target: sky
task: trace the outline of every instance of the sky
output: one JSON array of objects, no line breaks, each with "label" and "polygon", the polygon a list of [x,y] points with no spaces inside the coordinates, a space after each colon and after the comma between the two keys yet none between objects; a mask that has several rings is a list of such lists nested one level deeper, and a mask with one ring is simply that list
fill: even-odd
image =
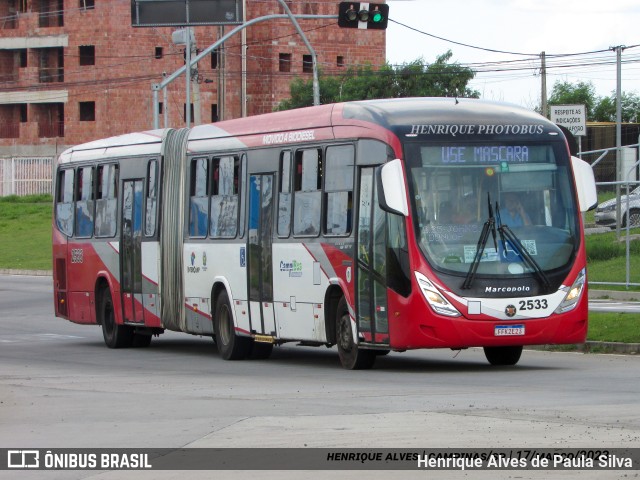
[{"label": "sky", "polygon": [[[540,53],[544,51],[547,57],[547,88],[549,96],[556,81],[566,81],[574,84],[580,81],[593,82],[597,97],[609,96],[616,88],[616,53],[608,49],[620,45],[629,47],[622,52],[622,91],[640,93],[640,1],[636,0],[386,0],[390,7],[387,34],[387,61],[395,65],[422,58],[429,63],[450,49],[453,54],[451,61],[464,65],[471,64],[479,72],[468,86],[479,91],[482,98],[514,103],[531,108],[539,105],[541,96]],[[605,52],[569,56],[563,55],[599,51]],[[509,53],[491,52],[486,49]]]}]

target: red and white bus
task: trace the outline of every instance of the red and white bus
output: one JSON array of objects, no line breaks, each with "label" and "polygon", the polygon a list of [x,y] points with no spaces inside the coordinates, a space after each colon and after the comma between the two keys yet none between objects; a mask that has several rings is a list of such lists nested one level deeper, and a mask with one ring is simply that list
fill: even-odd
[{"label": "red and white bus", "polygon": [[154,130],[99,140],[67,149],[59,158],[55,178],[53,237],[55,314],[76,323],[100,324],[108,347],[148,346],[153,336],[168,330],[213,337],[223,359],[266,358],[275,346],[288,342],[319,346],[336,345],[342,366],[351,369],[371,367],[377,355],[410,349],[483,347],[490,364],[511,365],[518,362],[524,345],[580,343],[587,333],[586,261],[581,212],[597,204],[591,167],[570,154],[566,139],[558,127],[537,114],[514,106],[474,100],[416,98],[351,102],[281,112],[183,129]]}]

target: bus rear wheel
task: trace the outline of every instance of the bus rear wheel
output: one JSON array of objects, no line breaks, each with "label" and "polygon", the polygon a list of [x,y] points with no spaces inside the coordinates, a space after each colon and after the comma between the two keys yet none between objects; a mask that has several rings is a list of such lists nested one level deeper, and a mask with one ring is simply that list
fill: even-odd
[{"label": "bus rear wheel", "polygon": [[500,366],[508,366],[515,365],[519,360],[521,356],[523,348],[522,346],[509,346],[505,347],[484,347],[484,352],[487,359],[491,365]]},{"label": "bus rear wheel", "polygon": [[102,291],[100,307],[100,317],[103,335],[105,343],[109,348],[122,348],[129,347],[133,344],[134,334],[133,330],[130,326],[116,324],[115,315],[112,298],[109,288],[104,288]]},{"label": "bus rear wheel", "polygon": [[370,369],[375,362],[376,356],[374,351],[359,348],[354,339],[351,324],[351,320],[346,300],[343,296],[338,304],[336,316],[336,340],[340,361],[343,368],[351,370]]},{"label": "bus rear wheel", "polygon": [[217,298],[214,319],[214,331],[216,338],[216,343],[221,357],[226,360],[237,360],[246,358],[250,354],[252,338],[248,337],[243,337],[236,335],[231,308],[227,292],[223,290]]}]

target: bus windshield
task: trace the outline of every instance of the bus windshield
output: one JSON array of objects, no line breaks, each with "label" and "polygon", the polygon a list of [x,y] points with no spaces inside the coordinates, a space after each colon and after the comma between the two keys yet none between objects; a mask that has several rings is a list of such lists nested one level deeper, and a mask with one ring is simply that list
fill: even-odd
[{"label": "bus windshield", "polygon": [[437,270],[468,277],[471,268],[479,275],[504,276],[535,274],[539,276],[546,272],[567,266],[573,260],[580,237],[576,203],[570,175],[570,160],[563,144],[519,143],[436,144],[410,141],[405,147],[413,210],[419,244],[430,265]]}]

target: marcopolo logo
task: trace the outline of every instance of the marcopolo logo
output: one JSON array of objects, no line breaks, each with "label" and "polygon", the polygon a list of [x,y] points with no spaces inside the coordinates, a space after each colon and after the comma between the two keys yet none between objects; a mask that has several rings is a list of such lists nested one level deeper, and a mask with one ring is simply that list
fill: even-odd
[{"label": "marcopolo logo", "polygon": [[529,286],[524,285],[520,286],[509,286],[505,287],[485,286],[485,293],[509,293],[528,292],[532,289]]}]

